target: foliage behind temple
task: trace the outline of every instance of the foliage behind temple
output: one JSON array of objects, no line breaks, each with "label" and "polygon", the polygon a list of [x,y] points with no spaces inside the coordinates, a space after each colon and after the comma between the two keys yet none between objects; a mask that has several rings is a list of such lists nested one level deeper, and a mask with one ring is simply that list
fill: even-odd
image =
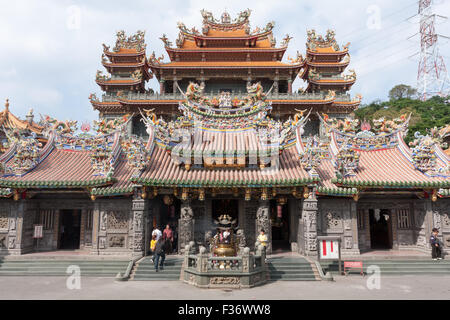
[{"label": "foliage behind temple", "polygon": [[446,98],[436,96],[426,101],[406,98],[399,99],[395,99],[388,101],[380,101],[378,100],[366,105],[362,105],[359,109],[355,111],[355,117],[361,120],[370,120],[382,117],[389,119],[395,118],[405,113],[412,113],[408,133],[405,140],[408,143],[413,140],[414,134],[417,131],[426,134],[426,130],[435,127],[441,127],[450,123],[450,106],[448,97]]}]

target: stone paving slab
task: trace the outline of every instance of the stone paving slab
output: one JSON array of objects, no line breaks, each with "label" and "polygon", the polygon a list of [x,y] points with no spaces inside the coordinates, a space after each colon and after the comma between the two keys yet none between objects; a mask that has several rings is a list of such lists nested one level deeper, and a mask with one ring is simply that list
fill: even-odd
[{"label": "stone paving slab", "polygon": [[368,277],[349,277],[337,276],[334,282],[321,281],[301,282],[286,281],[282,282],[272,282],[265,285],[249,289],[224,290],[218,289],[202,289],[177,281],[170,281],[146,282],[136,281],[118,282],[111,279],[97,278],[82,278],[80,290],[69,290],[66,286],[67,277],[6,277],[0,278],[0,299],[97,299],[101,300],[114,299],[189,300],[195,299],[218,300],[227,300],[242,299],[246,300],[263,299],[285,299],[289,300],[314,299],[356,299],[360,300],[369,299],[422,299],[445,300],[450,299],[450,276],[403,276],[399,277],[391,276],[381,277],[380,290],[374,289],[370,290],[367,286]]}]

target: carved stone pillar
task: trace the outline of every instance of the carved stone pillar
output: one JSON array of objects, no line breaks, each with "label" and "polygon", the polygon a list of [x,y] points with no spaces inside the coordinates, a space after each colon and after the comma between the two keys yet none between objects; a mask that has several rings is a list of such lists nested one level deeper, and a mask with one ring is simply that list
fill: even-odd
[{"label": "carved stone pillar", "polygon": [[272,232],[270,216],[270,206],[269,201],[265,200],[260,200],[258,208],[256,214],[256,226],[255,230],[256,234],[256,240],[260,233],[261,229],[264,229],[266,236],[267,234],[268,241],[266,249],[267,254],[270,254],[272,251]]},{"label": "carved stone pillar", "polygon": [[309,256],[317,256],[317,217],[318,211],[317,200],[315,196],[315,191],[310,193],[309,198],[303,200],[302,205],[302,214],[301,218],[299,222],[299,237],[303,238],[298,240],[302,244],[299,248],[300,253]]},{"label": "carved stone pillar", "polygon": [[195,220],[193,219],[194,215],[191,205],[190,201],[186,200],[181,203],[178,237],[178,252],[183,253],[186,245],[188,245],[190,241],[194,241],[194,230]]},{"label": "carved stone pillar", "polygon": [[147,201],[143,199],[139,198],[137,199],[133,199],[132,204],[133,228],[133,239],[132,254],[134,257],[139,256],[143,256],[145,248],[144,243],[145,238],[144,229],[145,212],[147,205]]}]

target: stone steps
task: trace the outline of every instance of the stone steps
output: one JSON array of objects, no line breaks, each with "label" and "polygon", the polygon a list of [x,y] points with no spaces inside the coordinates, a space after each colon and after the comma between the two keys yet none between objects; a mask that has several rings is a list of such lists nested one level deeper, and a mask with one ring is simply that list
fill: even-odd
[{"label": "stone steps", "polygon": [[130,279],[136,281],[178,281],[180,278],[180,276],[183,260],[182,258],[166,258],[164,266],[164,270],[155,271],[153,262],[151,262],[151,257],[146,257],[138,263],[135,267]]},{"label": "stone steps", "polygon": [[43,260],[36,259],[32,260],[6,260],[0,261],[0,276],[68,276],[74,272],[67,273],[68,266],[78,266],[80,269],[80,276],[111,277],[115,277],[119,272],[123,274],[126,270],[128,265],[128,260],[113,261],[101,260]]},{"label": "stone steps", "polygon": [[269,272],[269,277],[270,281],[315,281],[316,277],[310,263],[306,259],[300,258],[272,258],[268,260],[267,268]]}]

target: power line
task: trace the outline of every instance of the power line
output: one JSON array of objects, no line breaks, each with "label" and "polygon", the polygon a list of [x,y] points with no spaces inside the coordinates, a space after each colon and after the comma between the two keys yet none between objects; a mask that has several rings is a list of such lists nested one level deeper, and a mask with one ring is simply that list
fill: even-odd
[{"label": "power line", "polygon": [[[406,6],[395,12],[383,17],[381,20],[382,21],[389,17],[390,17],[404,11],[404,9],[405,9],[417,4],[418,2],[419,1],[414,1],[414,3],[412,3]],[[343,35],[342,37],[345,38],[353,34],[357,34],[364,31],[367,31],[367,29],[357,28],[359,29],[355,29],[348,33]]]}]

